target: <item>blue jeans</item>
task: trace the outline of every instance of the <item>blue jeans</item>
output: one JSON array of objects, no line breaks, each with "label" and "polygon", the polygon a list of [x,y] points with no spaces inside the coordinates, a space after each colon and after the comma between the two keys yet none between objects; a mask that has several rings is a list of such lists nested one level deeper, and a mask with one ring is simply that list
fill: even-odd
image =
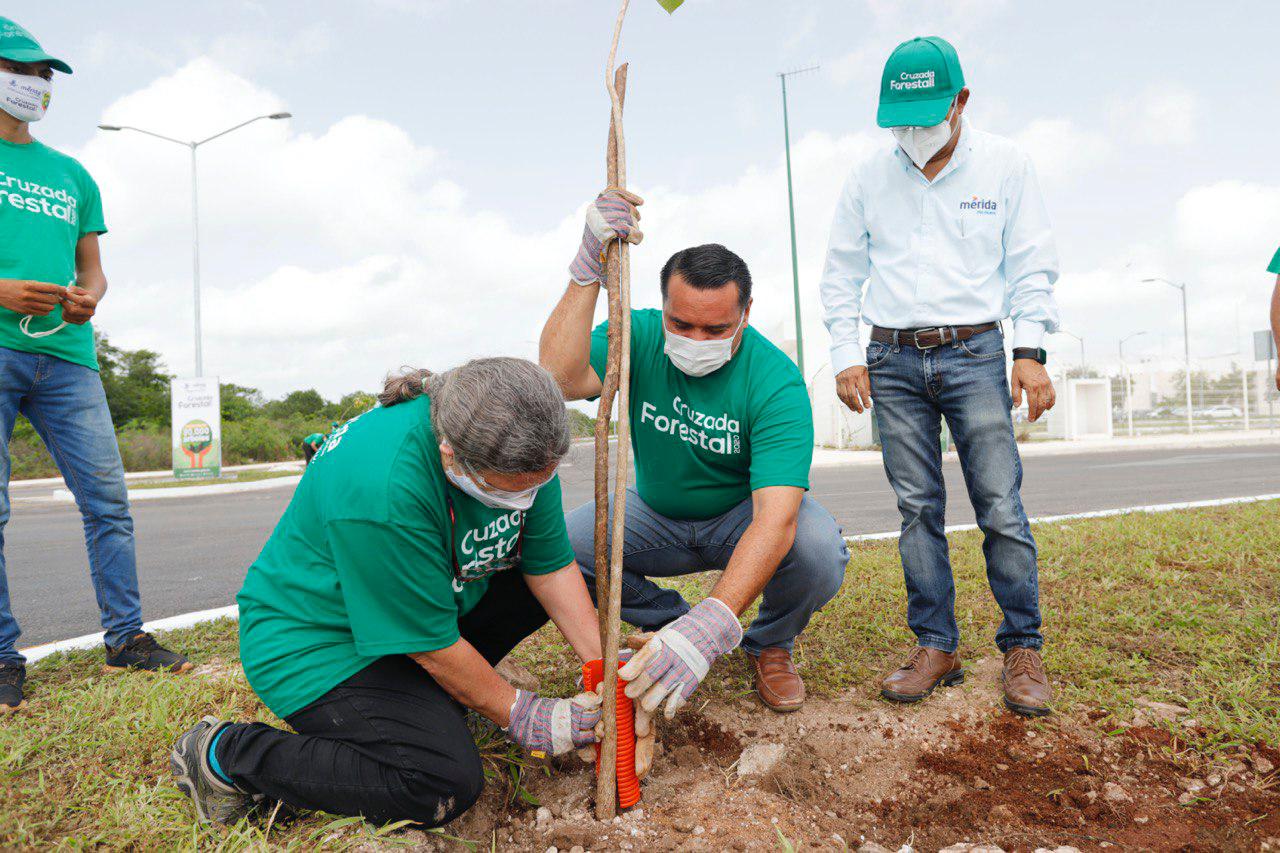
[{"label": "blue jeans", "polygon": [[883,452],[883,461],[903,519],[899,545],[908,595],[908,623],[921,645],[954,653],[960,638],[954,612],[955,589],[944,530],[945,493],[940,442],[941,419],[945,418],[954,441],[977,522],[984,535],[983,549],[990,588],[1005,617],[995,637],[1001,652],[1017,646],[1042,647],[1036,547],[1020,497],[1022,469],[1010,415],[1012,403],[1005,368],[1003,336],[997,328],[956,344],[924,350],[872,341],[867,350],[867,363]]},{"label": "blue jeans", "polygon": [[[752,499],[747,499],[723,515],[702,521],[669,520],[648,507],[634,490],[627,491],[623,560],[622,619],[644,630],[656,630],[688,612],[691,606],[677,591],[657,586],[650,577],[671,577],[725,569],[737,544],[753,517]],[[778,647],[790,650],[796,637],[803,631],[813,614],[837,594],[850,556],[835,518],[806,493],[799,508],[795,541],[764,589],[758,614],[743,636],[742,647],[755,656],[765,649]],[[568,534],[591,595],[595,597],[594,553],[595,503],[590,501],[567,515]]]},{"label": "blue jeans", "polygon": [[3,553],[3,532],[10,516],[9,482],[11,469],[9,446],[17,414],[25,415],[43,440],[76,500],[82,516],[90,569],[107,645],[119,645],[141,630],[142,620],[136,568],[133,523],[130,513],[122,463],[102,383],[97,371],[62,359],[0,347],[0,425],[4,448],[0,453],[0,662],[21,663],[24,659],[15,649],[20,630],[11,610]]}]

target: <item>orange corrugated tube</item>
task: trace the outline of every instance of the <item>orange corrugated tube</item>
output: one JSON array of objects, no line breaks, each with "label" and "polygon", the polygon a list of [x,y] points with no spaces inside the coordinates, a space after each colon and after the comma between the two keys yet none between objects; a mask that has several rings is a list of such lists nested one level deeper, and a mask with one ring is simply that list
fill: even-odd
[{"label": "orange corrugated tube", "polygon": [[[625,696],[624,690],[626,683],[619,676],[617,687],[617,712],[618,742],[616,770],[618,801],[621,808],[629,808],[637,804],[641,798],[640,783],[635,770],[636,737],[634,727],[634,701]],[[595,690],[603,680],[603,661],[598,659],[584,664],[582,668],[584,689]],[[600,745],[596,744],[596,770],[598,775],[600,767]]]}]

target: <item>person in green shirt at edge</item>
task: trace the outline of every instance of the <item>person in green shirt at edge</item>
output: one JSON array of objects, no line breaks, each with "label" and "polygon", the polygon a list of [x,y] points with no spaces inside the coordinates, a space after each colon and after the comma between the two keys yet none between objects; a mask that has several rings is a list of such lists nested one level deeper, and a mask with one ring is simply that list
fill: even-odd
[{"label": "person in green shirt at edge", "polygon": [[[685,248],[666,261],[659,279],[664,308],[632,311],[629,409],[636,480],[626,500],[622,618],[655,635],[622,669],[629,694],[651,713],[663,701],[668,718],[693,693],[715,659],[741,644],[754,668],[755,689],[765,705],[776,712],[792,711],[804,704],[804,685],[791,660],[791,647],[812,616],[839,591],[850,555],[834,518],[807,493],[814,438],[812,412],[804,381],[792,360],[749,324],[752,280],[745,262],[721,244]],[[582,244],[570,271],[572,280],[541,333],[540,360],[558,379],[567,399],[595,398],[602,390],[607,348],[607,323],[591,328],[600,287],[604,247],[613,238],[639,242],[637,196],[615,190],[602,193],[588,209]],[[566,521],[579,565],[594,589],[594,502],[576,509]],[[678,593],[649,580],[712,570],[723,571],[710,595],[693,607]],[[759,614],[744,634],[737,618],[759,597]]]},{"label": "person in green shirt at edge", "polygon": [[[71,74],[69,65],[45,52],[31,34],[14,22],[0,16],[0,433],[0,548],[10,514],[8,445],[19,413],[27,417],[48,448],[77,503],[83,519],[91,576],[104,631],[108,672],[140,669],[182,672],[192,667],[185,657],[162,648],[143,630],[133,530],[122,463],[97,363],[91,319],[107,288],[99,251],[99,235],[106,232],[99,191],[92,177],[76,160],[33,139],[29,125],[43,118],[50,104],[54,71]],[[15,645],[21,632],[10,607],[4,560],[0,552],[0,716],[24,707],[25,659]]]},{"label": "person in green shirt at edge", "polygon": [[485,775],[464,714],[470,708],[504,728],[513,741],[531,750],[559,754],[595,743],[600,699],[592,692],[569,699],[544,698],[510,685],[493,666],[550,618],[583,662],[601,658],[597,616],[567,537],[556,468],[571,446],[568,416],[558,386],[548,372],[524,359],[487,357],[437,375],[419,370],[389,378],[376,407],[336,428],[317,453],[260,555],[250,567],[240,593],[240,654],[247,680],[260,699],[296,733],[260,723],[230,723],[206,716],[177,740],[170,757],[178,788],[192,798],[200,821],[232,822],[277,802],[385,823],[404,819],[438,827],[467,811],[480,794]]},{"label": "person in green shirt at edge", "polygon": [[334,430],[338,429],[339,423],[335,421],[331,424],[331,428],[330,432],[322,433],[317,432],[306,435],[301,442],[304,455],[304,464],[309,465],[311,461],[320,448],[327,436]]},{"label": "person in green shirt at edge", "polygon": [[[1280,249],[1278,249],[1272,259],[1267,272],[1278,274],[1272,296],[1270,314],[1270,320],[1275,349],[1280,353]],[[1277,390],[1280,391],[1280,360],[1278,360],[1277,373],[1275,379]]]}]

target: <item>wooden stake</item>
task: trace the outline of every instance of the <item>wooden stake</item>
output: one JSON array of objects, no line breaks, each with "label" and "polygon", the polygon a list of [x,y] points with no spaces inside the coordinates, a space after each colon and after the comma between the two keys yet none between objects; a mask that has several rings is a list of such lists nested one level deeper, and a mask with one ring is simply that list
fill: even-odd
[{"label": "wooden stake", "polygon": [[[630,448],[629,431],[630,340],[629,245],[621,240],[610,241],[606,254],[609,318],[608,351],[605,386],[614,385],[618,407],[614,484],[613,518],[610,532],[607,595],[602,595],[599,581],[606,573],[601,573],[602,528],[607,521],[608,503],[600,500],[600,464],[602,457],[607,460],[607,409],[602,408],[605,430],[604,454],[601,450],[601,429],[597,422],[597,484],[596,521],[597,607],[601,611],[603,660],[603,707],[604,735],[597,786],[596,816],[601,820],[613,819],[617,809],[616,769],[617,765],[617,683],[626,491]],[[626,159],[622,115],[625,66],[615,75],[615,59],[629,0],[621,0],[606,68],[605,81],[611,100],[611,131],[607,153],[609,186],[621,188],[626,187]]]},{"label": "wooden stake", "polygon": [[[608,539],[609,460],[608,456],[609,430],[620,368],[620,352],[613,329],[622,323],[618,298],[618,281],[620,274],[615,245],[610,245],[606,257],[606,289],[610,332],[605,375],[599,400],[595,431],[594,494],[595,498],[594,565],[598,606],[599,628],[603,646],[608,631],[607,604],[610,587],[610,555]],[[616,138],[611,114],[607,151],[607,187],[617,186],[618,179]],[[615,73],[615,86],[621,102],[625,102],[627,67],[624,63]]]}]

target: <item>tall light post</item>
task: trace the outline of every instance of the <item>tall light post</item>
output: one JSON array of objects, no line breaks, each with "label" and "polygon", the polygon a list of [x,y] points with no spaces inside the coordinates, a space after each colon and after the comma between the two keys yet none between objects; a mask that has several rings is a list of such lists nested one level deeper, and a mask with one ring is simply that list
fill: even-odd
[{"label": "tall light post", "polygon": [[1080,349],[1081,374],[1083,378],[1086,369],[1086,364],[1084,344],[1083,338],[1071,332],[1065,330],[1059,329],[1057,333],[1076,339],[1079,343]]},{"label": "tall light post", "polygon": [[1194,425],[1192,404],[1191,373],[1192,369],[1191,364],[1189,342],[1189,331],[1187,301],[1187,285],[1183,283],[1176,283],[1160,277],[1143,278],[1142,283],[1163,283],[1180,291],[1181,293],[1184,332],[1185,388],[1187,423],[1189,433],[1194,431]]},{"label": "tall light post", "polygon": [[1120,339],[1118,343],[1119,356],[1123,375],[1125,380],[1128,430],[1129,437],[1133,437],[1134,433],[1131,375],[1127,367],[1123,348],[1126,341],[1148,333],[1144,331],[1138,331]]},{"label": "tall light post", "polygon": [[796,333],[797,365],[803,378],[804,375],[804,356],[799,283],[795,218],[792,184],[792,170],[790,153],[789,124],[786,86],[788,77],[817,70],[820,66],[815,65],[778,73],[781,84],[784,125],[784,137],[790,229],[791,255],[793,275],[794,306]]},{"label": "tall light post", "polygon": [[195,372],[197,377],[203,376],[202,337],[200,280],[197,174],[197,149],[202,145],[260,120],[278,120],[291,118],[291,112],[280,112],[257,116],[205,138],[193,141],[183,140],[133,126],[98,125],[99,129],[105,131],[122,131],[129,130],[187,147],[190,151],[192,220],[192,253],[193,275]]}]

